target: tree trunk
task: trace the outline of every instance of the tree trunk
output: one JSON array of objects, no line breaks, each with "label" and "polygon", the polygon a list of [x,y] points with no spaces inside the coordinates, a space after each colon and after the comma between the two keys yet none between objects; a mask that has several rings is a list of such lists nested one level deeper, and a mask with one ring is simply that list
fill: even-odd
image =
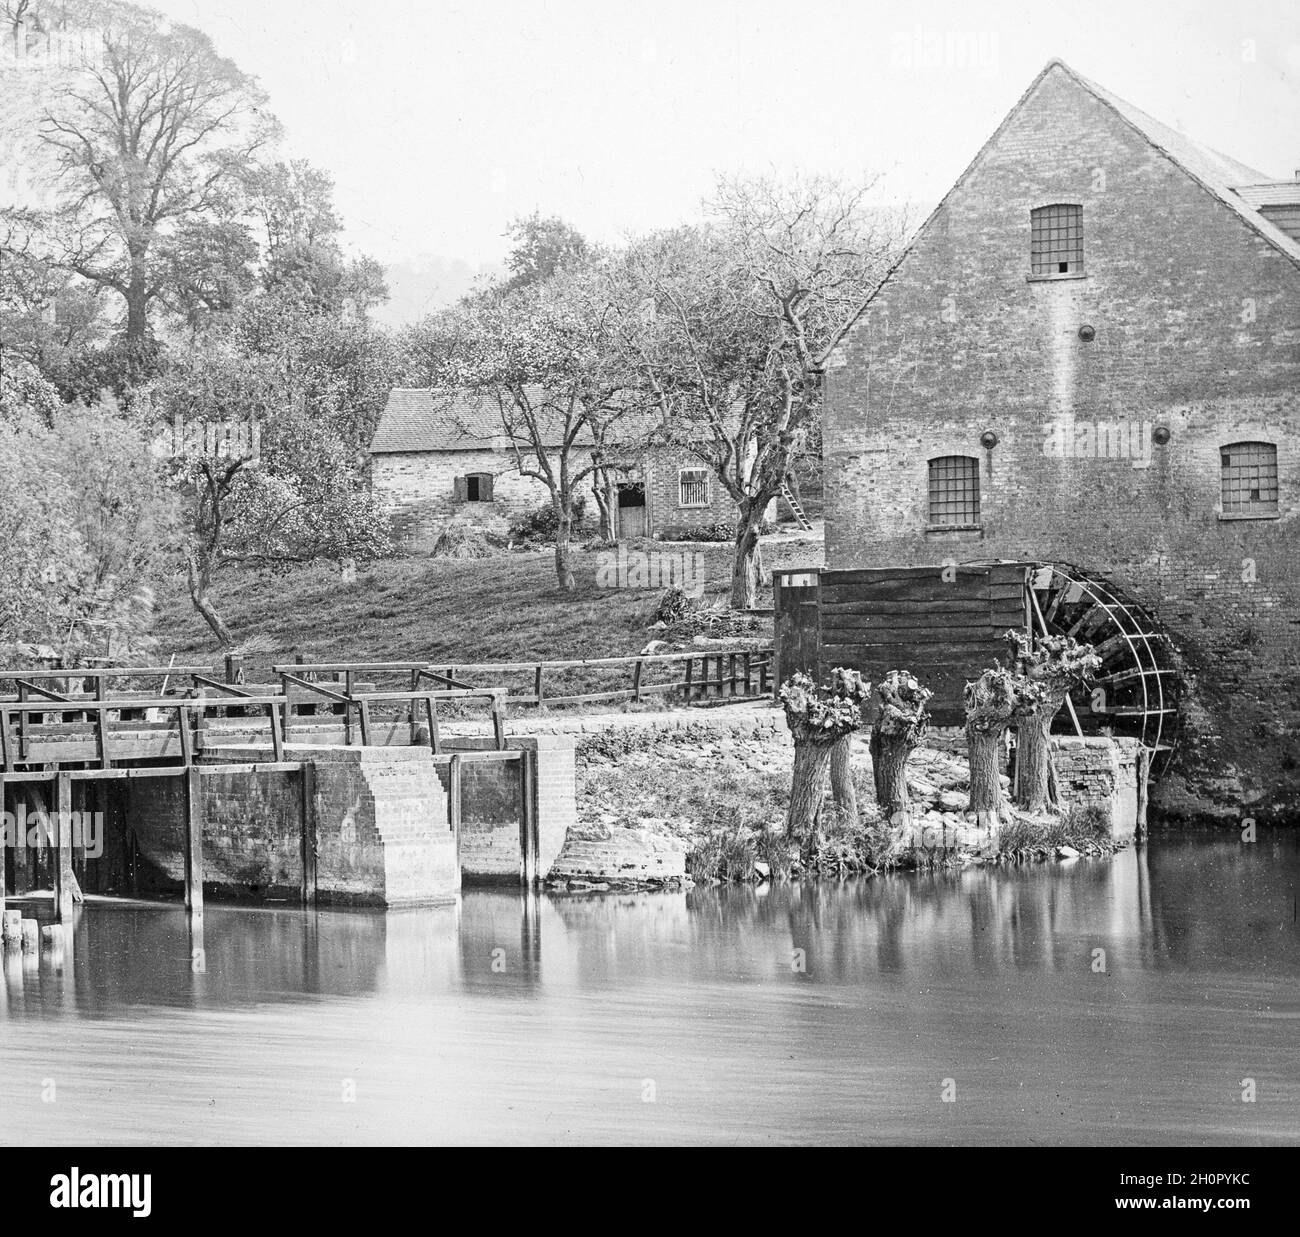
[{"label": "tree trunk", "polygon": [[205,563],[201,569],[192,553],[188,560],[188,583],[190,596],[193,604],[217,638],[222,648],[228,648],[234,643],[232,634],[227,625],[210,601],[208,594],[210,584],[211,568]]},{"label": "tree trunk", "polygon": [[814,855],[819,845],[818,822],[825,789],[827,771],[830,764],[832,744],[812,738],[802,738],[796,734],[792,783],[787,820],[787,837],[800,844],[801,852],[806,861]]},{"label": "tree trunk", "polygon": [[1049,712],[1050,705],[1041,711],[1021,720],[1017,727],[1016,769],[1014,798],[1017,805],[1030,812],[1041,812],[1054,805],[1050,775],[1050,732],[1054,714]]},{"label": "tree trunk", "polygon": [[836,808],[850,825],[858,824],[858,810],[851,761],[853,731],[843,735],[831,745],[831,755],[829,768],[832,793]]},{"label": "tree trunk", "polygon": [[573,593],[577,587],[571,564],[571,550],[570,543],[572,523],[572,514],[557,503],[557,524],[555,538],[555,560],[557,580],[561,591],[565,593]]},{"label": "tree trunk", "polygon": [[147,313],[149,300],[148,292],[147,269],[148,250],[141,242],[133,242],[128,245],[130,272],[125,295],[127,305],[126,338],[129,345],[141,346],[149,337],[150,331]]},{"label": "tree trunk", "polygon": [[906,734],[890,734],[874,726],[869,740],[877,802],[882,812],[891,825],[898,826],[906,824],[910,801],[906,775],[908,760],[915,746]]},{"label": "tree trunk", "polygon": [[734,550],[730,604],[733,609],[741,610],[753,608],[756,604],[758,584],[758,554],[759,538],[758,529],[763,507],[752,503],[742,504]]},{"label": "tree trunk", "polygon": [[1000,778],[999,746],[1004,727],[979,728],[968,724],[966,730],[970,775],[970,810],[976,813],[978,826],[997,829],[1003,805]]},{"label": "tree trunk", "polygon": [[597,506],[599,521],[599,537],[602,542],[609,543],[616,539],[614,516],[614,505],[616,498],[614,487],[610,485],[603,472],[596,474],[593,486],[593,492]]}]

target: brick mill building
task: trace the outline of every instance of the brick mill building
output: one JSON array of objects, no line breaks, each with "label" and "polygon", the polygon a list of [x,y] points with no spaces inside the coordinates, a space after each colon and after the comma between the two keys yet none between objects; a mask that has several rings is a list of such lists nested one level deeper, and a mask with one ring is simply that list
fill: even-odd
[{"label": "brick mill building", "polygon": [[[1152,796],[1166,811],[1295,820],[1300,806],[1300,184],[1274,179],[1192,142],[1054,60],[1042,71],[914,237],[842,350],[843,362],[828,378],[825,430],[826,562],[819,639],[837,661],[876,619],[851,620],[854,581],[892,565],[938,581],[943,563],[994,573],[979,587],[1014,616],[1021,603],[1005,564],[1030,564],[1029,583],[1048,584],[1042,564],[1059,565],[1067,586],[1025,595],[1026,622],[1036,605],[1084,637],[1163,649],[1149,667],[1112,672],[1116,692],[1140,678],[1148,723],[1157,716],[1172,761]],[[1134,621],[1131,629],[1109,634],[1078,607],[1088,579]],[[950,668],[972,676],[988,660],[954,657]]]},{"label": "brick mill building", "polygon": [[[507,434],[495,401],[463,391],[437,391],[426,388],[395,388],[391,393],[370,447],[372,488],[387,502],[408,547],[430,546],[452,518],[481,525],[501,518],[511,521],[551,501],[544,483],[521,474],[513,440]],[[705,526],[736,523],[736,507],[711,470],[684,445],[643,445],[650,436],[646,430],[635,443],[612,444],[606,452],[616,503],[616,535],[621,539],[672,538]],[[572,467],[586,467],[591,456],[580,447],[571,454]],[[589,497],[588,510],[594,513],[589,480],[579,486]],[[557,451],[558,441],[545,444],[549,453]]]}]

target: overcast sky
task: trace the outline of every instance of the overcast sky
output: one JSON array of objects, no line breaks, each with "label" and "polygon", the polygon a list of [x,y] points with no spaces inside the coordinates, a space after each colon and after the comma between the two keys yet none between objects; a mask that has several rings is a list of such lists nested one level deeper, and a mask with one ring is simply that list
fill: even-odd
[{"label": "overcast sky", "polygon": [[1300,169],[1300,4],[1295,0],[1095,0],[1085,4],[919,0],[496,0],[480,3],[421,0],[151,0],[154,8],[208,31],[222,52],[260,78],[287,130],[288,150],[330,170],[352,243],[388,262],[430,252],[480,263],[500,260],[508,220],[533,210],[562,215],[599,240],[692,217],[717,171],[801,168],[852,177],[867,171],[887,172],[891,198],[931,206],[948,188],[1044,64],[1054,56],[1167,123],[1278,178]]}]

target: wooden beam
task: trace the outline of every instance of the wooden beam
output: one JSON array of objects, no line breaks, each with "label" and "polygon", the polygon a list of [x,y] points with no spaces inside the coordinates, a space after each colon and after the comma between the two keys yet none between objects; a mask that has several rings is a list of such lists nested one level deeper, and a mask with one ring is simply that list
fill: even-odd
[{"label": "wooden beam", "polygon": [[184,872],[185,894],[185,904],[192,912],[203,913],[203,827],[204,823],[200,773],[196,766],[185,770],[184,783],[185,811],[185,867]]},{"label": "wooden beam", "polygon": [[68,773],[60,772],[56,780],[56,803],[54,817],[53,844],[55,852],[53,858],[55,914],[58,923],[71,922],[73,911],[72,822],[72,779]]},{"label": "wooden beam", "polygon": [[315,799],[315,768],[311,762],[303,762],[300,776],[302,816],[301,820],[302,898],[304,906],[312,907],[316,905],[318,892],[317,877],[317,819]]}]

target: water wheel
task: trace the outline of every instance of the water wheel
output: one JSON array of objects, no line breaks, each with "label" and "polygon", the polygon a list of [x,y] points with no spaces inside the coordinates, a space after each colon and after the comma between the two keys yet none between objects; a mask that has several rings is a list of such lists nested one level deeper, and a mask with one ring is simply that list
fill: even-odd
[{"label": "water wheel", "polygon": [[1094,682],[1071,693],[1070,703],[1084,733],[1107,733],[1138,738],[1151,752],[1150,776],[1157,777],[1168,764],[1176,745],[1181,685],[1171,645],[1149,612],[1100,577],[1069,565],[1042,565],[1030,574],[1029,619],[1035,632],[1069,636],[1092,646],[1103,662]]}]

